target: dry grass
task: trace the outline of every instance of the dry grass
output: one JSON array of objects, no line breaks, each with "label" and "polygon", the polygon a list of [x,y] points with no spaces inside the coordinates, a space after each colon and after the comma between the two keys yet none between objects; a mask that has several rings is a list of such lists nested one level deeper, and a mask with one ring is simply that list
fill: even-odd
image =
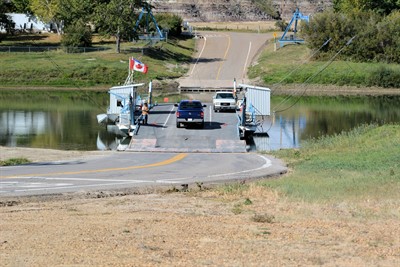
[{"label": "dry grass", "polygon": [[[79,199],[23,203],[11,202],[14,206],[0,207],[0,239],[2,266],[45,266],[68,265],[95,266],[154,266],[310,266],[318,265],[331,266],[398,266],[400,262],[399,213],[400,201],[354,203],[350,202],[331,204],[314,204],[289,201],[272,190],[251,184],[239,192],[207,191],[180,193],[136,195],[95,199]],[[243,204],[248,196],[252,203]],[[234,212],[239,203],[241,212]]]}]

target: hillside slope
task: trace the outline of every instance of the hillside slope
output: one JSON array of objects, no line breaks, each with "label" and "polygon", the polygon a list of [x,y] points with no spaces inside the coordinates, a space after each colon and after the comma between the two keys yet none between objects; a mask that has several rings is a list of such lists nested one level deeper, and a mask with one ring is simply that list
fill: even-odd
[{"label": "hillside slope", "polygon": [[197,21],[251,21],[270,20],[273,18],[265,12],[261,10],[255,2],[271,2],[274,10],[280,13],[282,18],[289,21],[297,5],[303,14],[307,15],[322,11],[332,6],[332,0],[274,0],[266,1],[244,0],[155,0],[150,3],[155,6],[154,13],[161,12],[170,12],[181,16],[186,21],[192,22]]}]

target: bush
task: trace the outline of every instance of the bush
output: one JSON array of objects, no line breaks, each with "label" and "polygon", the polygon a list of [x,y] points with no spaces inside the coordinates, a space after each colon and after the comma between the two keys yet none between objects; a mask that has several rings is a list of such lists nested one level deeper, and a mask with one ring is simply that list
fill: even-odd
[{"label": "bush", "polygon": [[288,25],[288,23],[282,20],[277,20],[275,23],[275,27],[280,30],[283,31],[285,31]]},{"label": "bush", "polygon": [[[367,12],[354,11],[346,13],[336,13],[332,11],[328,11],[322,13],[316,14],[309,23],[301,25],[301,35],[307,42],[307,46],[313,50],[317,50],[327,40],[331,38],[330,42],[320,50],[319,57],[333,57],[338,51],[342,51],[339,57],[361,62],[380,61],[388,63],[400,63],[400,29],[398,26],[400,23],[400,12],[394,11],[389,15],[385,17],[379,15],[371,11]],[[353,37],[355,37],[350,45],[344,46]]]},{"label": "bush", "polygon": [[156,15],[155,16],[156,20],[160,28],[164,30],[168,30],[168,35],[171,36],[179,36],[182,32],[182,25],[183,21],[182,18],[177,15],[167,14],[158,14]]},{"label": "bush", "polygon": [[77,22],[65,28],[65,33],[62,37],[61,42],[62,45],[66,47],[90,47],[92,44],[92,34],[89,26],[85,25],[82,21],[77,21]]},{"label": "bush", "polygon": [[386,88],[400,88],[400,72],[384,66],[381,66],[381,67],[371,73],[370,77],[368,79],[368,85],[371,86],[378,86]]}]

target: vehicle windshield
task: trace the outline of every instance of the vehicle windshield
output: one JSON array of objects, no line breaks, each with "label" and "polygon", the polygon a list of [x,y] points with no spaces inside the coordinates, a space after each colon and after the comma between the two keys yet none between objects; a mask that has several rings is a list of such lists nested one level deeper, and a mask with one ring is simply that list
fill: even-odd
[{"label": "vehicle windshield", "polygon": [[183,109],[201,108],[202,108],[202,104],[199,102],[183,102],[180,104],[180,108]]},{"label": "vehicle windshield", "polygon": [[217,94],[216,98],[219,99],[234,99],[233,94],[229,93],[220,93],[218,94]]}]

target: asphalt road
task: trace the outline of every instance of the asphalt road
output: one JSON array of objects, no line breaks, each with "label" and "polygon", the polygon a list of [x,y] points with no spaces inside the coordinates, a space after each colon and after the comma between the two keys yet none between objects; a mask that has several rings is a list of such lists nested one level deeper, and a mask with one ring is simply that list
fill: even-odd
[{"label": "asphalt road", "polygon": [[7,167],[1,167],[0,186],[0,197],[50,194],[72,192],[85,192],[95,190],[116,190],[125,188],[167,185],[178,188],[183,184],[210,183],[237,180],[253,179],[259,177],[264,177],[285,172],[286,168],[282,166],[280,162],[267,156],[251,153],[165,153],[143,152],[110,152],[109,155],[74,161],[46,162],[21,166]]},{"label": "asphalt road", "polygon": [[[95,190],[113,190],[151,186],[167,185],[178,187],[185,183],[191,185],[251,179],[276,175],[287,172],[283,163],[269,156],[247,152],[245,142],[239,139],[237,126],[238,118],[235,112],[214,112],[211,103],[206,103],[204,130],[194,127],[176,128],[175,113],[176,108],[171,103],[156,106],[150,111],[149,125],[141,126],[125,151],[107,153],[106,155],[72,161],[44,162],[18,166],[0,168],[0,197],[51,194],[73,192],[85,192]],[[270,36],[261,34],[217,33],[205,33],[198,43],[200,49],[185,81],[193,85],[218,85],[218,81],[226,81],[245,76],[246,69],[261,47]]]},{"label": "asphalt road", "polygon": [[239,139],[238,128],[238,117],[236,112],[213,112],[212,103],[202,103],[206,105],[204,109],[204,114],[205,125],[203,129],[196,126],[189,126],[185,128],[177,128],[175,114],[176,108],[173,103],[158,105],[151,109],[147,125],[140,126],[137,135],[132,138],[130,145],[126,150],[133,151],[142,151],[147,152],[151,151],[164,152],[246,152],[246,145],[245,141]]},{"label": "asphalt road", "polygon": [[197,52],[187,75],[179,80],[181,87],[204,88],[222,88],[233,87],[233,79],[240,83],[247,83],[246,75],[247,69],[252,63],[254,59],[259,53],[268,40],[273,38],[272,33],[263,34],[249,33],[223,32],[200,32],[196,50]]}]

